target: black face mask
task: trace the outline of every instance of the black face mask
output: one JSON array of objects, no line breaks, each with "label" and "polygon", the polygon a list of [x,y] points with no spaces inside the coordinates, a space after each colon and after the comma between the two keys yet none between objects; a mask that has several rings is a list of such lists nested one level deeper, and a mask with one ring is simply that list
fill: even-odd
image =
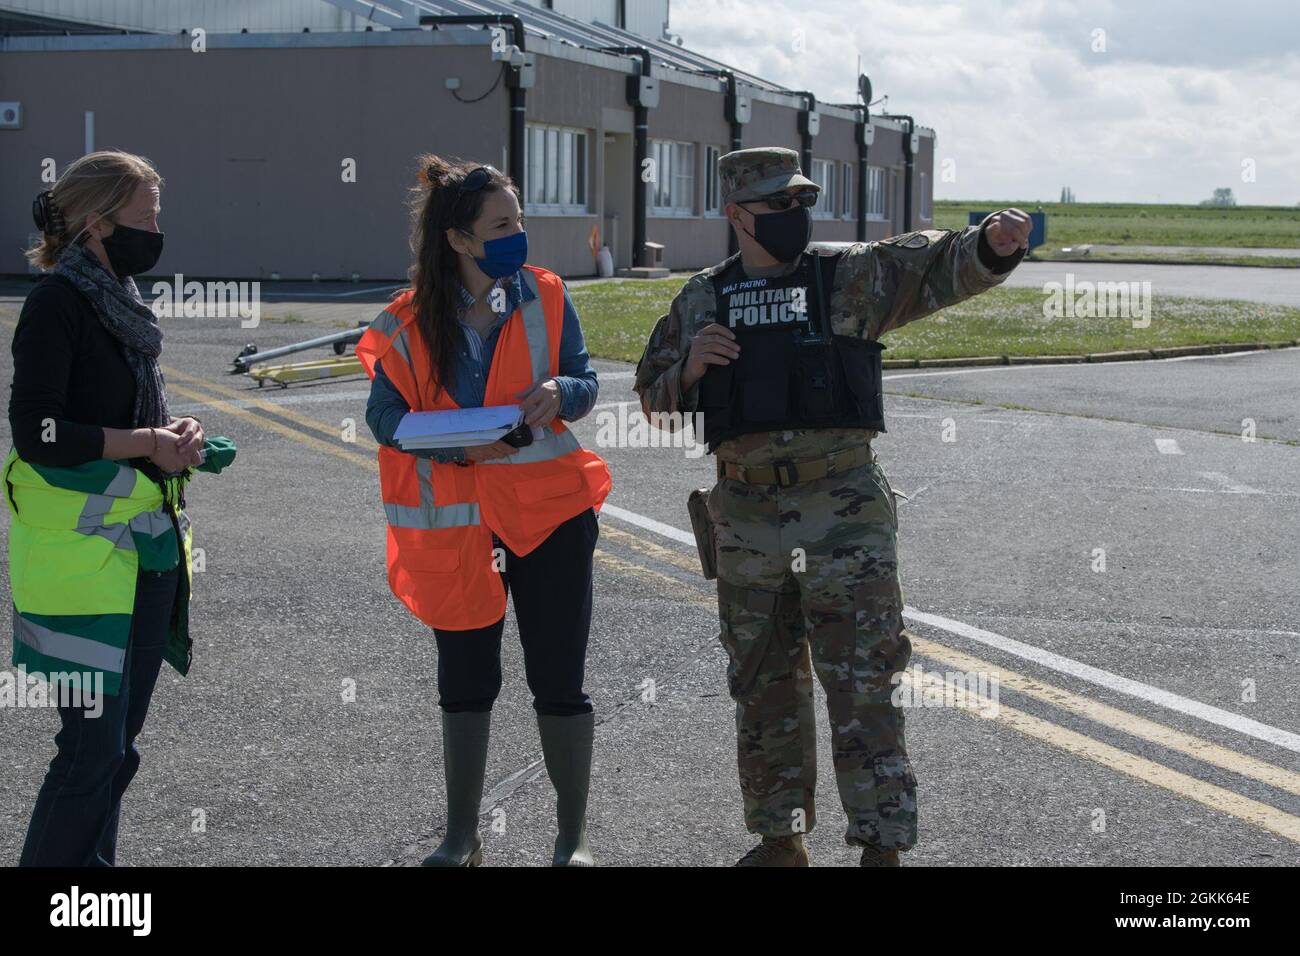
[{"label": "black face mask", "polygon": [[763,249],[782,263],[794,261],[805,249],[811,239],[812,225],[810,210],[806,207],[795,204],[790,209],[780,212],[754,215],[754,232],[749,233]]},{"label": "black face mask", "polygon": [[162,253],[164,238],[163,233],[137,229],[116,223],[112,234],[101,240],[115,274],[120,277],[132,276],[149,271],[158,261]]}]

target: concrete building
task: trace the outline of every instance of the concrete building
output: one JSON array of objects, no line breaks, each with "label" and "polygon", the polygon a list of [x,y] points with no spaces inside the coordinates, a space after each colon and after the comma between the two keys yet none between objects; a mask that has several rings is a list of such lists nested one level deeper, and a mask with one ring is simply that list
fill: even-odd
[{"label": "concrete building", "polygon": [[532,261],[570,277],[595,274],[592,241],[610,246],[618,268],[651,264],[657,252],[670,269],[700,268],[726,257],[732,240],[720,212],[715,160],[732,147],[779,144],[801,151],[805,170],[824,187],[813,236],[823,240],[873,239],[932,225],[934,133],[905,117],[872,116],[860,104],[826,105],[811,92],[789,90],[685,49],[668,34],[668,0],[588,0],[437,2],[326,0],[160,2],[149,0],[0,0],[0,105],[0,273],[26,272],[22,253],[32,229],[27,211],[46,174],[93,148],[117,147],[150,156],[165,178],[162,223],[168,237],[165,268],[200,278],[401,278],[408,265],[406,196],[418,154],[429,151],[492,163],[512,174],[524,192]]}]

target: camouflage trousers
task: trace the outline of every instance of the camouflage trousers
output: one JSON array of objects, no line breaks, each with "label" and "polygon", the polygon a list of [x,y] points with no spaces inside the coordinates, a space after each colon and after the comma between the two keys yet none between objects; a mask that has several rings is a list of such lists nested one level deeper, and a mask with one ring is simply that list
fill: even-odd
[{"label": "camouflage trousers", "polygon": [[769,837],[811,831],[815,823],[816,740],[812,679],[814,670],[826,693],[837,787],[848,819],[846,843],[904,849],[914,846],[917,834],[916,782],[904,745],[904,711],[891,703],[892,675],[907,668],[912,646],[903,631],[896,544],[897,518],[891,489],[881,468],[873,462],[839,475],[786,488],[722,478],[709,494],[708,508],[716,530],[721,641],[729,654],[728,689],[736,704],[737,760],[748,831]]}]

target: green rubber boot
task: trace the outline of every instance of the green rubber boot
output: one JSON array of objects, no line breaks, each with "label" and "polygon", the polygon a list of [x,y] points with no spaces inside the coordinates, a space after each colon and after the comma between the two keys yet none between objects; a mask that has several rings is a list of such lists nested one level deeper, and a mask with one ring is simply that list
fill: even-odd
[{"label": "green rubber boot", "polygon": [[538,722],[546,768],[556,792],[558,833],[551,866],[570,866],[589,867],[595,865],[587,842],[585,824],[594,736],[594,714],[559,716],[538,714]]},{"label": "green rubber boot", "polygon": [[478,827],[485,773],[491,712],[443,713],[444,760],[447,797],[447,833],[438,848],[421,863],[424,867],[468,867],[482,865],[482,842]]}]

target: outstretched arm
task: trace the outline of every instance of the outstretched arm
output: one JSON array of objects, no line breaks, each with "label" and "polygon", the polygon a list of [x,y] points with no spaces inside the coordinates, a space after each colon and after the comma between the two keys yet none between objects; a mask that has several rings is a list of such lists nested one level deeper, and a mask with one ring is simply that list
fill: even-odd
[{"label": "outstretched arm", "polygon": [[927,230],[909,233],[857,247],[849,253],[845,264],[851,269],[850,283],[860,291],[869,305],[862,328],[867,338],[874,339],[888,331],[962,301],[1001,283],[1027,252],[1031,223],[1027,214],[1017,209],[1006,209],[988,216],[982,224],[959,231]]}]

